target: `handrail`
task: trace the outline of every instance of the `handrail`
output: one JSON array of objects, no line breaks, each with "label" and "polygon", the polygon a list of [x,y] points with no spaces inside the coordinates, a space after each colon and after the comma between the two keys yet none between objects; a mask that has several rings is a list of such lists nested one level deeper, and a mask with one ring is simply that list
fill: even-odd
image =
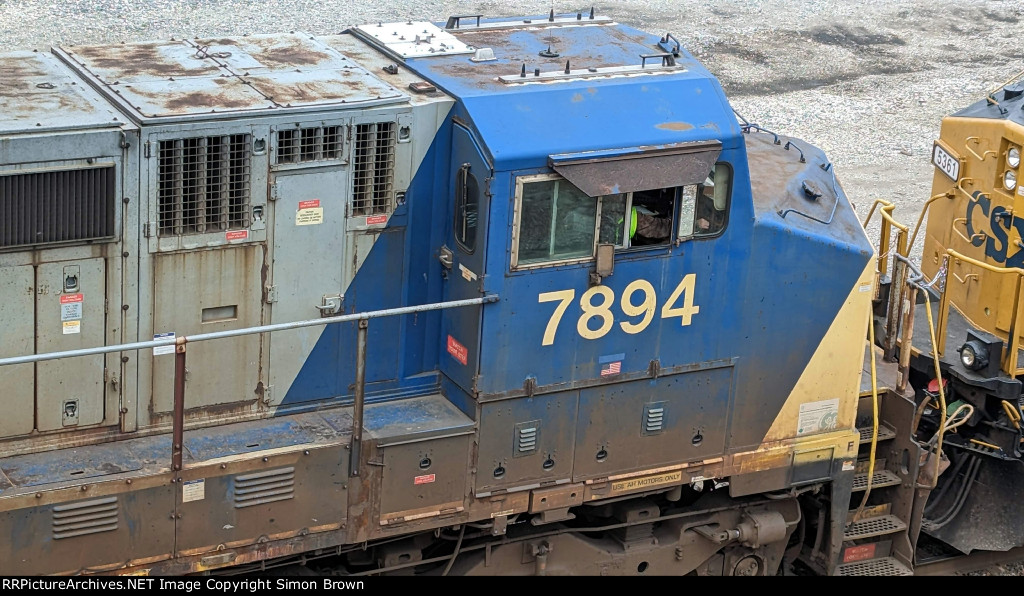
[{"label": "handrail", "polygon": [[925,216],[933,202],[941,198],[945,197],[952,200],[956,195],[951,191],[947,191],[947,192],[934,195],[934,196],[927,200],[923,206],[913,232],[908,243],[908,250],[912,250]]},{"label": "handrail", "polygon": [[353,405],[353,419],[351,443],[349,454],[349,476],[358,476],[365,396],[365,369],[367,330],[370,319],[463,307],[495,302],[500,298],[497,294],[490,294],[483,297],[349,314],[294,322],[274,324],[171,338],[24,356],[0,358],[0,366],[37,362],[90,355],[129,351],[167,346],[174,346],[175,357],[174,374],[171,470],[176,473],[182,469],[185,397],[186,355],[186,344],[191,343],[337,323],[358,321],[356,376]]},{"label": "handrail", "polygon": [[980,138],[972,136],[965,139],[964,147],[970,154],[980,161],[984,161],[989,155],[998,155],[998,151],[990,150],[985,151],[982,155],[978,155],[975,151],[972,150],[968,144],[969,142],[974,141],[976,145],[980,145]]},{"label": "handrail", "polygon": [[409,314],[483,304],[497,301],[500,297],[494,293],[484,297],[372,311],[285,323],[274,324],[163,339],[137,342],[98,347],[13,357],[0,358],[0,366],[54,360],[65,358],[169,346],[262,333],[336,323]]},{"label": "handrail", "polygon": [[[1011,376],[1015,376],[1017,355],[1020,345],[1020,338],[1021,324],[1020,317],[1024,310],[1024,269],[1015,267],[1013,268],[999,267],[964,255],[951,248],[946,248],[947,257],[997,274],[1013,274],[1017,276],[1014,291],[1014,300],[1008,332],[1008,348],[1004,354],[1001,369]],[[940,355],[944,353],[950,303],[949,290],[950,285],[946,283],[941,292],[938,328],[938,351]],[[952,271],[952,267],[947,267],[948,272],[958,278]],[[968,276],[977,274],[968,274],[963,281],[965,283]]]},{"label": "handrail", "polygon": [[1024,77],[1024,69],[1009,79],[989,91],[986,95],[986,99],[990,105],[994,105],[998,106],[999,102],[993,97],[995,93]]},{"label": "handrail", "polygon": [[[876,199],[873,204],[863,225],[865,229],[879,204],[879,213],[882,220],[879,247],[879,253],[877,257],[876,278],[888,272],[890,238],[893,227],[897,230],[896,235],[897,239],[896,254],[904,258],[908,257],[908,248],[907,239],[909,227],[897,221],[892,215],[896,205],[884,199]],[[902,261],[896,261],[894,265],[888,300],[885,330],[883,341],[884,356],[888,360],[892,360],[895,352],[899,323],[899,317],[906,291],[907,270]]]},{"label": "handrail", "polygon": [[[879,204],[883,206],[879,210],[882,220],[882,226],[879,250],[877,271],[880,275],[888,270],[889,248],[891,230],[894,226],[898,231],[897,252],[907,257],[906,234],[909,230],[908,226],[900,223],[891,216],[896,206],[892,203],[884,199],[875,199],[863,224],[865,230]],[[903,242],[901,246],[899,241],[902,235]]]}]

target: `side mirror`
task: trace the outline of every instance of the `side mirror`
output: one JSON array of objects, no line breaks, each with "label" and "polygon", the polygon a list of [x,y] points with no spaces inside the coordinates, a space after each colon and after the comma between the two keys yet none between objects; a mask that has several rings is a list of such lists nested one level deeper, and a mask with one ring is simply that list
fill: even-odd
[{"label": "side mirror", "polygon": [[615,244],[598,244],[595,266],[595,270],[590,275],[590,285],[592,286],[600,284],[603,278],[607,277],[612,275],[614,268],[614,254]]}]

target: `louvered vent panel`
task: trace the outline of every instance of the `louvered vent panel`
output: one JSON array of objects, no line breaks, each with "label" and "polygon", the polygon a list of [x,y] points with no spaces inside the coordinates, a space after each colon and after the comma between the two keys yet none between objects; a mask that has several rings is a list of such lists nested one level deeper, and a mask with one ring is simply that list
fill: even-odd
[{"label": "louvered vent panel", "polygon": [[540,419],[516,424],[515,429],[514,457],[532,454],[537,450],[539,442]]},{"label": "louvered vent panel", "polygon": [[643,412],[643,427],[642,434],[646,435],[659,434],[664,428],[664,423],[665,409],[664,402],[645,404]]},{"label": "louvered vent panel", "polygon": [[64,539],[84,535],[113,531],[118,529],[118,505],[117,496],[69,504],[55,506],[52,511],[52,526],[54,539]]},{"label": "louvered vent panel", "polygon": [[353,189],[352,212],[356,215],[387,214],[394,210],[394,182],[396,135],[396,125],[393,121],[383,123],[361,124],[356,126],[353,147]]},{"label": "louvered vent panel", "polygon": [[283,468],[236,476],[234,480],[234,508],[243,508],[277,501],[288,500],[294,498],[294,467]]},{"label": "louvered vent panel", "polygon": [[0,176],[0,248],[113,238],[115,234],[115,167],[109,167],[14,174]]}]

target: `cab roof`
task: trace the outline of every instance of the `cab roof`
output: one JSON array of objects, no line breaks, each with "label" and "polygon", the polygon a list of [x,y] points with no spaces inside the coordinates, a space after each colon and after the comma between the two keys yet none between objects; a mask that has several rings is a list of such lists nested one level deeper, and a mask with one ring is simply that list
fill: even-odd
[{"label": "cab roof", "polygon": [[550,154],[678,144],[682,142],[720,140],[725,148],[741,146],[736,119],[717,80],[671,36],[660,38],[606,19],[575,14],[511,19],[452,18],[445,25],[426,23],[373,24],[356,27],[352,31],[458,100],[465,115],[478,130],[498,169],[516,169],[544,166]]}]

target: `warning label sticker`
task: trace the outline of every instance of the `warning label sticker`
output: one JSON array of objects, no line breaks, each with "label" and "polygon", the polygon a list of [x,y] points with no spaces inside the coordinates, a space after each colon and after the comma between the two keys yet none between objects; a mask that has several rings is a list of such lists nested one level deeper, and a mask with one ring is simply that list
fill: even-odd
[{"label": "warning label sticker", "polygon": [[61,313],[61,321],[82,320],[83,294],[73,294],[71,295],[60,295]]},{"label": "warning label sticker", "polygon": [[839,400],[835,399],[804,403],[800,405],[797,427],[797,436],[805,435],[835,430],[838,422]]},{"label": "warning label sticker", "polygon": [[311,209],[300,210],[296,214],[296,225],[302,226],[303,225],[312,225],[321,224],[323,221],[323,208],[315,208]]},{"label": "warning label sticker", "polygon": [[417,485],[431,483],[435,482],[436,477],[435,474],[431,474],[427,475],[416,476],[414,479],[414,484]]},{"label": "warning label sticker", "polygon": [[62,331],[63,335],[80,333],[81,327],[81,321],[83,317],[83,307],[84,297],[82,293],[76,294],[64,294],[59,297],[61,313]]},{"label": "warning label sticker", "polygon": [[322,224],[324,219],[323,210],[320,206],[320,202],[317,198],[316,200],[299,201],[299,207],[296,213],[295,224],[298,226]]},{"label": "warning label sticker", "polygon": [[450,335],[447,336],[447,352],[451,355],[459,362],[464,365],[466,365],[468,361],[468,349]]},{"label": "warning label sticker", "polygon": [[460,262],[459,267],[463,278],[470,282],[475,281],[478,277],[474,272],[461,263]]},{"label": "warning label sticker", "polygon": [[235,231],[230,231],[226,232],[225,236],[227,241],[238,240],[242,240],[248,238],[248,230],[237,230]]},{"label": "warning label sticker", "polygon": [[[171,344],[166,346],[158,346],[153,348],[153,356],[175,353],[175,345]],[[167,339],[175,339],[175,332],[168,332],[166,333],[162,333],[154,334],[153,338],[154,340]]]},{"label": "warning label sticker", "polygon": [[205,478],[183,482],[182,497],[182,502],[185,503],[194,501],[205,500]]},{"label": "warning label sticker", "polygon": [[367,216],[365,221],[366,225],[378,225],[387,223],[387,215],[376,215],[374,216]]}]

